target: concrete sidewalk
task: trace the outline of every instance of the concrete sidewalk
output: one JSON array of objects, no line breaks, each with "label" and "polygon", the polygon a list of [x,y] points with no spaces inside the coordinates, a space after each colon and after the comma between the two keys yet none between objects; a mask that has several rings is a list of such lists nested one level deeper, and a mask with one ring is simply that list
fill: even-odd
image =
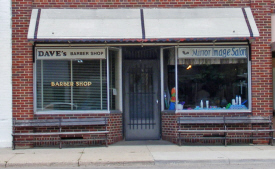
[{"label": "concrete sidewalk", "polygon": [[106,147],[102,146],[98,147],[68,148],[59,149],[57,148],[45,148],[19,149],[13,150],[10,148],[0,148],[0,168],[18,166],[22,167],[31,166],[66,166],[71,167],[101,165],[133,165],[137,164],[142,165],[142,164],[151,165],[165,163],[200,163],[211,164],[215,163],[220,164],[258,163],[268,162],[266,163],[275,163],[275,146],[265,145],[244,145],[240,146],[234,145],[230,145],[226,147],[222,145],[214,146],[209,145],[205,146],[180,146],[164,141],[123,141]]}]

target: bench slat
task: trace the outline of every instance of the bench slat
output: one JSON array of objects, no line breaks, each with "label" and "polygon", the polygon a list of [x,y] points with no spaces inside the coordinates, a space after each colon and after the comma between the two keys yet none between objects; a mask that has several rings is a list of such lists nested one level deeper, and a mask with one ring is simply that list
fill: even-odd
[{"label": "bench slat", "polygon": [[181,124],[202,124],[200,123],[207,124],[223,124],[224,122],[224,118],[222,117],[179,117],[178,119],[178,123]]},{"label": "bench slat", "polygon": [[250,116],[252,117],[225,117],[225,123],[228,124],[235,124],[233,123],[238,124],[243,123],[247,124],[254,123],[270,123],[272,122],[270,118],[268,117],[254,116]]},{"label": "bench slat", "polygon": [[178,132],[185,133],[223,133],[228,131],[226,130],[178,130]]},{"label": "bench slat", "polygon": [[51,132],[45,133],[47,132],[43,133],[45,132],[41,133],[14,133],[11,135],[16,136],[41,136],[46,135],[44,136],[51,135],[75,135],[90,134],[106,134],[110,132],[108,131],[84,131],[82,132]]},{"label": "bench slat", "polygon": [[57,127],[61,125],[62,126],[79,126],[84,125],[82,126],[93,125],[104,125],[107,123],[107,119],[103,118],[85,118],[81,119],[55,119],[39,120],[41,119],[33,120],[15,120],[14,122],[14,126],[17,127],[48,127],[46,126],[52,127],[57,126]]},{"label": "bench slat", "polygon": [[106,140],[103,138],[95,138],[91,139],[65,139],[67,140],[63,139],[65,140],[60,140],[60,142],[74,142],[76,141],[81,142],[79,141],[83,142],[88,141],[101,140]]},{"label": "bench slat", "polygon": [[102,121],[106,122],[104,121],[108,119],[105,118],[82,118],[78,119],[61,119],[61,121],[70,122],[75,122],[75,121],[79,122],[83,122],[98,121]]},{"label": "bench slat", "polygon": [[58,122],[61,120],[57,119],[35,119],[31,120],[14,120],[15,122],[15,124],[20,123],[37,123],[40,122],[38,123],[42,122],[40,123],[47,122]]},{"label": "bench slat", "polygon": [[178,132],[183,133],[253,133],[251,132],[255,133],[260,132],[258,133],[263,132],[274,132],[274,129],[269,129],[265,130],[178,130]]},{"label": "bench slat", "polygon": [[13,125],[16,127],[59,127],[59,123],[19,123],[17,124]]},{"label": "bench slat", "polygon": [[61,124],[61,126],[77,126],[98,125],[106,125],[107,121],[108,122],[106,118],[84,118],[80,119],[62,119]]},{"label": "bench slat", "polygon": [[252,117],[246,116],[242,116],[244,117],[179,117],[177,122],[180,124],[225,124],[237,124],[244,123],[248,124],[253,123],[270,123],[272,122],[270,118],[269,117],[255,116],[250,116]]},{"label": "bench slat", "polygon": [[274,132],[274,130],[272,129],[268,129],[264,130],[227,130],[228,133],[243,133],[250,132],[251,134],[251,132],[255,133],[260,132],[258,133],[263,132]]},{"label": "bench slat", "polygon": [[106,123],[102,121],[95,121],[87,122],[89,121],[85,122],[87,121],[83,122],[63,122],[62,120],[61,125],[62,126],[82,126],[97,125],[105,125]]},{"label": "bench slat", "polygon": [[34,127],[49,126],[56,126],[58,127],[60,123],[60,120],[58,119],[53,119],[43,120],[37,119],[35,120],[14,120],[13,126],[18,127]]},{"label": "bench slat", "polygon": [[[72,142],[74,141],[83,142],[87,141],[102,140],[106,140],[103,138],[91,138],[93,139],[89,138],[85,139],[87,138],[83,139],[65,139],[61,140],[63,139],[59,140],[43,140],[42,142],[70,142],[68,141]],[[40,142],[42,141],[40,140],[23,140],[21,141],[13,141],[16,143],[28,143],[30,142],[35,143]]]},{"label": "bench slat", "polygon": [[179,139],[201,139],[199,140],[204,139],[204,140],[211,139],[215,139],[219,140],[217,139],[225,140],[225,137],[197,137],[189,136],[191,137],[186,136],[188,137],[182,137]]},{"label": "bench slat", "polygon": [[260,137],[256,137],[250,136],[252,137],[227,137],[227,139],[269,139],[274,138],[269,136],[264,137],[266,136]]}]

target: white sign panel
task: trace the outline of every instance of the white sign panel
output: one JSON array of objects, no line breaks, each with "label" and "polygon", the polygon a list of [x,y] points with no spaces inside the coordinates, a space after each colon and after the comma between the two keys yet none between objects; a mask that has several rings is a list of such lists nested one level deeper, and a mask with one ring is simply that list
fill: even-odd
[{"label": "white sign panel", "polygon": [[248,56],[248,47],[246,46],[234,46],[232,47],[188,47],[178,48],[178,58],[214,58],[212,57],[219,58],[244,58]]},{"label": "white sign panel", "polygon": [[106,52],[105,48],[36,48],[36,59],[39,60],[47,60],[66,59],[106,59]]}]

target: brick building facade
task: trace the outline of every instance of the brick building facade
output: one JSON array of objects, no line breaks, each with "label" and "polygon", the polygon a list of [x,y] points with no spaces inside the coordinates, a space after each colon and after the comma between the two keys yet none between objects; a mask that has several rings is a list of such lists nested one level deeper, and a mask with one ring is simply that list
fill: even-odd
[{"label": "brick building facade", "polygon": [[[176,130],[177,126],[176,121],[177,117],[182,116],[239,116],[248,115],[271,116],[273,111],[272,88],[272,57],[270,44],[271,42],[271,13],[275,12],[274,1],[270,0],[218,0],[214,1],[208,0],[192,0],[188,1],[166,0],[137,0],[133,1],[127,0],[82,0],[78,1],[70,0],[53,0],[51,1],[37,0],[32,1],[28,0],[12,0],[12,81],[13,111],[12,116],[17,119],[50,118],[78,118],[100,116],[109,117],[109,127],[110,132],[109,142],[112,143],[119,141],[125,138],[126,126],[124,126],[125,115],[123,111],[110,111],[106,113],[63,113],[59,114],[37,113],[34,108],[36,103],[35,80],[36,72],[34,67],[35,53],[35,48],[37,44],[43,47],[47,46],[55,46],[70,45],[68,41],[59,41],[43,40],[33,41],[27,38],[33,8],[34,9],[64,9],[156,9],[195,9],[199,10],[203,8],[209,9],[214,8],[250,8],[257,26],[260,35],[259,37],[244,39],[239,38],[235,39],[218,38],[216,44],[223,43],[233,44],[246,43],[250,40],[248,45],[251,53],[251,70],[248,72],[251,84],[248,93],[247,100],[251,99],[249,110],[244,112],[236,110],[232,111],[228,110],[226,112],[216,111],[210,111],[206,112],[202,111],[188,111],[184,112],[166,111],[164,108],[160,110],[160,138],[176,143]],[[203,40],[194,40],[186,41],[179,36],[178,39],[170,41],[160,41],[166,43],[183,43],[185,44],[189,42],[196,45],[196,42],[213,44],[213,39]],[[104,46],[104,41],[79,41],[72,44],[87,46],[91,47]],[[136,44],[136,46],[141,46],[139,41],[126,41],[129,43]],[[125,41],[116,41],[108,42],[107,43],[117,44],[116,46]],[[254,143],[268,143],[263,140],[259,140]],[[26,129],[19,129],[19,132],[26,132]],[[209,128],[219,128],[219,126],[212,126]],[[151,40],[158,45],[159,41]],[[234,126],[237,127],[245,128],[245,126]],[[146,46],[146,41],[142,45]],[[160,45],[165,47],[165,43]],[[127,92],[120,92],[124,94]],[[260,128],[264,126],[257,126]]]}]

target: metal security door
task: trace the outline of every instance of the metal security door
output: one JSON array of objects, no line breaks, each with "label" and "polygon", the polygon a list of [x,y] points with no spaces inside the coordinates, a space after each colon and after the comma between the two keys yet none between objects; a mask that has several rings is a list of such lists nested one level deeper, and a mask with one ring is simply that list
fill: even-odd
[{"label": "metal security door", "polygon": [[146,59],[141,59],[137,60],[135,59],[133,60],[124,60],[124,96],[125,124],[125,136],[126,140],[137,140],[160,139],[160,123],[159,100],[159,59],[153,59],[150,60]]}]

